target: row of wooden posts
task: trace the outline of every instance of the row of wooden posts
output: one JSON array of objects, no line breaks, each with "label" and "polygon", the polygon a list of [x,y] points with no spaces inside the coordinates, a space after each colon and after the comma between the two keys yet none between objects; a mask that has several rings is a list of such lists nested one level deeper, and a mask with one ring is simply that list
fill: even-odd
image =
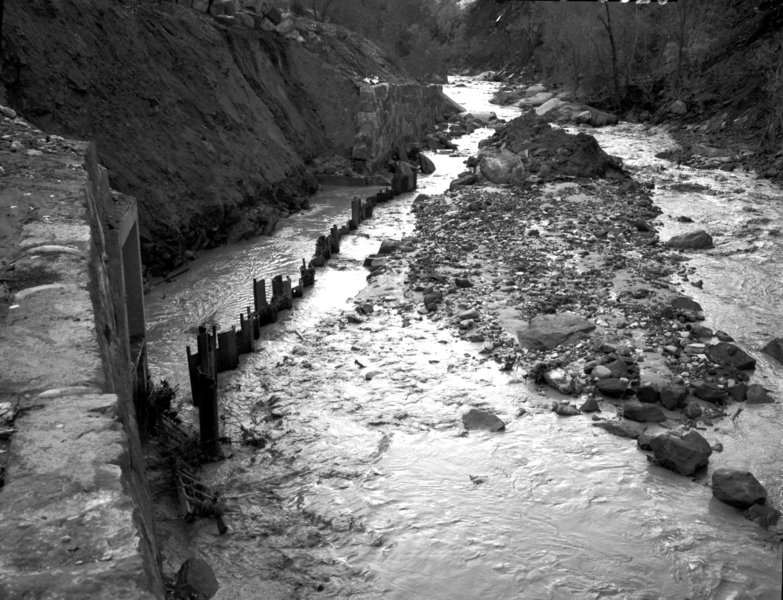
[{"label": "row of wooden posts", "polygon": [[193,404],[199,408],[199,426],[202,451],[209,456],[219,456],[219,428],[217,386],[218,373],[237,368],[240,354],[253,353],[262,326],[277,322],[279,312],[291,309],[295,298],[302,298],[305,288],[315,285],[315,268],[324,266],[331,256],[340,252],[340,238],[356,229],[361,222],[372,217],[374,207],[397,196],[394,185],[391,190],[385,190],[365,200],[356,198],[352,201],[351,218],[344,227],[334,225],[328,234],[319,237],[316,242],[314,255],[308,264],[303,258],[298,284],[294,285],[290,277],[276,276],[271,280],[272,294],[267,298],[266,280],[253,280],[254,307],[247,307],[246,312],[239,315],[239,327],[233,325],[230,330],[218,332],[214,326],[210,330],[200,326],[197,338],[197,352],[192,352],[187,346],[187,356]]}]

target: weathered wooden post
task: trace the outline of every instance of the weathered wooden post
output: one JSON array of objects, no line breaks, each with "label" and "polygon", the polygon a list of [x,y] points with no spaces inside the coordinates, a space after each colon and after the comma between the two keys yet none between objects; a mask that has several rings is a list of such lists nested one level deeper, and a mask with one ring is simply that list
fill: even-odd
[{"label": "weathered wooden post", "polygon": [[366,199],[365,206],[365,218],[368,219],[372,218],[373,214],[373,210],[375,205],[375,196]]},{"label": "weathered wooden post", "polygon": [[[240,312],[240,322],[242,335],[244,339],[244,344],[246,348],[246,353],[252,353],[254,350],[254,334],[252,318],[245,319],[243,315]],[[250,310],[248,306],[247,312],[250,316]]]},{"label": "weathered wooden post", "polygon": [[273,298],[278,297],[283,295],[283,279],[282,275],[276,275],[272,280],[272,294]]},{"label": "weathered wooden post", "polygon": [[186,347],[189,376],[191,386],[193,405],[198,407],[198,370],[200,363],[200,358],[198,353],[192,354],[190,345]]},{"label": "weathered wooden post", "polygon": [[337,251],[336,249],[335,253],[339,253],[340,243],[341,238],[340,229],[335,223],[330,230],[332,236],[336,241]]},{"label": "weathered wooden post", "polygon": [[306,266],[305,258],[302,261],[302,265],[300,268],[301,279],[303,287],[309,287],[314,285],[315,281],[315,268],[312,266]]},{"label": "weathered wooden post", "polygon": [[290,300],[293,297],[292,292],[292,282],[290,276],[286,276],[286,279],[282,281],[283,287],[283,295]]},{"label": "weathered wooden post", "polygon": [[198,379],[198,383],[200,391],[199,419],[200,439],[202,450],[207,456],[215,456],[219,454],[219,425],[217,391],[217,381],[216,377],[211,377],[199,368]]},{"label": "weathered wooden post", "polygon": [[359,224],[359,209],[356,198],[354,198],[351,203],[351,218],[349,222],[349,229],[353,231],[357,229]]},{"label": "weathered wooden post", "polygon": [[266,283],[264,279],[258,280],[254,278],[253,282],[254,302],[255,312],[261,312],[266,307],[268,306],[266,295]]},{"label": "weathered wooden post", "polygon": [[236,335],[236,329],[233,325],[230,331],[222,332],[218,335],[218,372],[236,369],[239,363],[239,355],[237,350]]}]

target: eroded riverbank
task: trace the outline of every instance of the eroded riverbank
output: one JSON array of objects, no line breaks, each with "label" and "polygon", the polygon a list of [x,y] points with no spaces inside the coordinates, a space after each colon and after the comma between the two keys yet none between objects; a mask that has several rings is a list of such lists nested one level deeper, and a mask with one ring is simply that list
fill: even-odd
[{"label": "eroded riverbank", "polygon": [[[210,481],[223,490],[231,532],[221,538],[208,520],[189,526],[170,520],[167,559],[172,570],[195,548],[213,564],[221,581],[220,598],[289,597],[430,598],[520,597],[527,598],[778,598],[780,582],[780,549],[777,530],[765,531],[713,497],[703,475],[694,481],[650,464],[632,441],[595,428],[591,416],[562,417],[552,412],[552,401],[570,399],[524,378],[540,360],[572,359],[565,353],[525,353],[512,347],[515,327],[539,309],[584,310],[611,339],[604,339],[642,373],[674,376],[654,335],[679,337],[686,327],[655,330],[649,298],[674,296],[669,275],[690,275],[673,253],[638,240],[651,240],[627,220],[638,208],[652,209],[637,190],[619,195],[616,184],[579,181],[522,190],[482,187],[418,202],[417,230],[403,242],[414,251],[394,253],[385,272],[357,298],[363,314],[337,302],[312,320],[295,315],[272,331],[261,352],[249,357],[238,374],[223,378],[221,396],[225,400],[228,436],[235,437],[241,426],[255,428],[267,445],[262,449],[236,448],[234,458],[211,469]],[[693,425],[713,443],[721,441],[725,451],[712,453],[711,464],[751,468],[768,487],[771,504],[780,502],[781,451],[772,426],[780,421],[779,404],[746,408],[738,418],[713,416],[712,425],[685,422],[677,412],[667,410],[661,429]],[[507,423],[504,433],[464,432],[461,416],[471,408],[489,409]],[[367,236],[385,237],[409,209],[411,197],[398,203],[390,221],[370,221]],[[444,299],[436,311],[422,310],[425,286],[443,287]],[[603,421],[614,421],[618,406],[628,401],[598,397]],[[336,271],[356,271],[365,245],[336,262]],[[479,313],[461,341],[459,313],[474,309]],[[576,347],[583,356],[595,352],[592,340]],[[747,433],[762,421],[771,424],[757,437]],[[471,288],[452,285],[455,277],[471,281]],[[710,322],[706,324],[740,335],[719,321]],[[649,290],[641,299],[632,297],[641,288]]]}]

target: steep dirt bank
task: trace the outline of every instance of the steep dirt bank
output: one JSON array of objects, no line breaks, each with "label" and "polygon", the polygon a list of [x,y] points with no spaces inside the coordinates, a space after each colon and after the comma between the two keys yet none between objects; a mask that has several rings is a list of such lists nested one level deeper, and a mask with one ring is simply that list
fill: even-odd
[{"label": "steep dirt bank", "polygon": [[317,183],[305,172],[308,161],[319,155],[350,155],[355,133],[354,115],[360,110],[357,85],[364,77],[377,77],[384,82],[403,83],[409,79],[387,62],[373,45],[342,29],[311,26],[304,44],[273,32],[222,26],[209,16],[172,3],[124,5],[110,0],[35,1],[6,5],[6,49],[2,71],[8,103],[46,132],[96,141],[103,164],[109,169],[112,187],[139,198],[144,262],[166,271],[184,260],[187,252],[221,244],[232,235],[232,228],[249,220],[257,231],[271,230],[280,214],[301,208]]}]

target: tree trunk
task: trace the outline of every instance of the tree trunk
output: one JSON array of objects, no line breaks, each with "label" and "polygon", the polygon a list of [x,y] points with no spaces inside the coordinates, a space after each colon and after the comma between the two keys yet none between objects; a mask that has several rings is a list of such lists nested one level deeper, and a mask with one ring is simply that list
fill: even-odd
[{"label": "tree trunk", "polygon": [[611,46],[614,92],[615,102],[618,109],[620,106],[621,98],[618,68],[617,61],[617,51],[612,29],[611,16],[608,3],[604,3],[607,17],[607,21],[605,21],[598,16],[607,31]]}]

